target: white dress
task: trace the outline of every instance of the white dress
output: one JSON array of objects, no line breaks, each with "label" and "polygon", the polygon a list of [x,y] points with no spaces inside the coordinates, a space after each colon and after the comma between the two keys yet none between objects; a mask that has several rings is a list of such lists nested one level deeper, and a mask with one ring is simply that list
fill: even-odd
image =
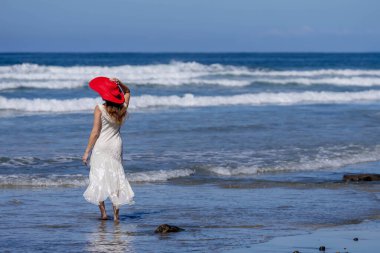
[{"label": "white dress", "polygon": [[83,195],[87,201],[96,205],[105,200],[109,197],[115,207],[126,204],[133,204],[134,193],[125,175],[122,163],[122,139],[120,135],[120,125],[114,122],[107,112],[105,108],[101,103],[98,106],[101,112],[101,121],[102,125],[100,134],[93,148],[90,160],[90,165],[89,184]]}]

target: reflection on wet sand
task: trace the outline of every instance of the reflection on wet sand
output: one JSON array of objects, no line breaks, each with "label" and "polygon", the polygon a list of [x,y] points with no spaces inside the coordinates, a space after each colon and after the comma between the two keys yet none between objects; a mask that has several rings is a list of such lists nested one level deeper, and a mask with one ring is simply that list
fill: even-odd
[{"label": "reflection on wet sand", "polygon": [[125,225],[124,225],[119,222],[115,222],[108,220],[101,220],[97,229],[97,230],[90,234],[89,235],[88,242],[86,250],[90,252],[135,252],[132,243],[133,237],[128,235],[128,232]]}]

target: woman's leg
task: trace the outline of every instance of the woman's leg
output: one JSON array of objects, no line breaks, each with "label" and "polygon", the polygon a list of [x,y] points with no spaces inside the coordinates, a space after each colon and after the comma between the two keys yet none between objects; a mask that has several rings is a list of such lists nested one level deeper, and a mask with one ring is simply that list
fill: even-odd
[{"label": "woman's leg", "polygon": [[101,218],[102,220],[106,220],[107,219],[106,208],[105,210],[105,205],[104,201],[100,202],[99,203],[99,207],[101,214]]},{"label": "woman's leg", "polygon": [[119,208],[117,206],[113,205],[114,219],[114,221],[118,221],[119,219]]}]

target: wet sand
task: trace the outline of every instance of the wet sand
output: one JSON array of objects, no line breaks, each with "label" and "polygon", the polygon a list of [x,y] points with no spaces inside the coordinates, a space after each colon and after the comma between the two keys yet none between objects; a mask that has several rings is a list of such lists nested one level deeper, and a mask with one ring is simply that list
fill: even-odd
[{"label": "wet sand", "polygon": [[[297,251],[301,253],[326,252],[353,253],[378,253],[380,245],[380,221],[368,221],[360,224],[350,225],[319,229],[312,233],[293,236],[278,237],[265,243],[257,244],[248,247],[230,251],[224,251],[231,253],[256,252],[265,253],[274,253],[293,252]],[[321,247],[325,247],[325,251],[319,249]]]}]

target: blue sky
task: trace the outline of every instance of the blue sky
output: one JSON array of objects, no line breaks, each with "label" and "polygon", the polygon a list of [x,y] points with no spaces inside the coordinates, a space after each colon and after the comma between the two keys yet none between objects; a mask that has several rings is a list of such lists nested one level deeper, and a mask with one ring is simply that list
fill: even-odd
[{"label": "blue sky", "polygon": [[380,51],[380,0],[374,0],[167,0],[0,0],[0,52],[246,52],[357,52]]}]

